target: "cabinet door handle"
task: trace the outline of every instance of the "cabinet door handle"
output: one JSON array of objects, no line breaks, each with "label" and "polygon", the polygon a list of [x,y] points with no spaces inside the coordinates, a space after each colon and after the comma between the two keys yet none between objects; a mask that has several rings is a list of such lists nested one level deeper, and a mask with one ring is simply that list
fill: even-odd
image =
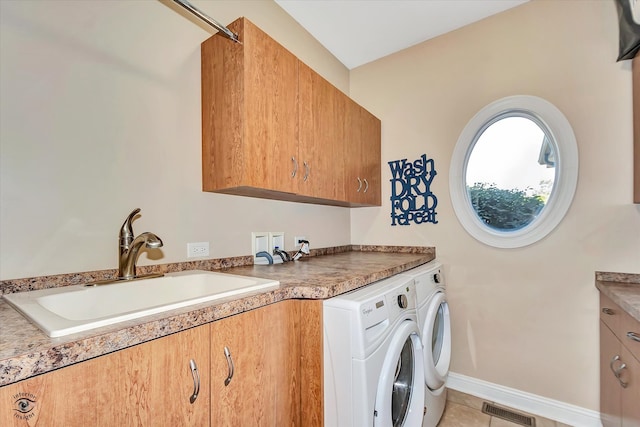
[{"label": "cabinet door handle", "polygon": [[626,364],[622,363],[618,368],[614,368],[613,365],[616,361],[620,361],[620,355],[616,355],[611,359],[610,364],[610,368],[614,375],[618,380],[620,384],[623,388],[627,388],[628,384],[628,383],[622,380],[621,377],[621,371],[626,368]]},{"label": "cabinet door handle", "polygon": [[621,377],[621,371],[626,368],[626,364],[624,363],[623,363],[615,370],[614,374],[618,380],[620,384],[623,388],[627,388],[628,384],[628,383],[622,380]]},{"label": "cabinet door handle", "polygon": [[357,192],[361,192],[360,191],[362,187],[362,180],[358,177],[357,176],[358,185]]},{"label": "cabinet door handle", "polygon": [[369,187],[369,184],[366,178],[364,180],[365,184],[365,188],[363,192],[364,193],[366,193]]},{"label": "cabinet door handle", "polygon": [[616,361],[620,360],[620,356],[618,355],[616,355],[611,359],[610,364],[610,369],[614,374],[617,378],[619,374],[617,373],[615,368],[613,366]]},{"label": "cabinet door handle", "polygon": [[614,315],[615,313],[612,309],[605,307],[601,309],[604,314],[610,315]]},{"label": "cabinet door handle", "polygon": [[225,345],[224,349],[224,353],[227,361],[228,367],[228,375],[224,382],[225,386],[228,386],[232,379],[234,374],[234,366],[232,358],[229,349]]},{"label": "cabinet door handle", "polygon": [[295,157],[292,157],[291,159],[293,163],[293,169],[291,175],[292,178],[296,178],[295,177],[297,173],[298,165],[297,159],[296,161]]},{"label": "cabinet door handle", "polygon": [[200,379],[198,369],[196,363],[192,358],[190,361],[190,368],[192,373],[194,385],[194,389],[192,394],[189,399],[191,404],[193,404],[196,400],[199,394],[200,388]]},{"label": "cabinet door handle", "polygon": [[[617,377],[619,382],[621,386],[621,387],[626,388],[627,388],[628,384],[629,383],[624,381],[619,377]],[[623,367],[625,367],[624,365]]]},{"label": "cabinet door handle", "polygon": [[303,162],[303,164],[305,168],[305,173],[303,179],[304,182],[306,182],[309,176],[310,170],[310,168],[307,162]]},{"label": "cabinet door handle", "polygon": [[640,342],[640,335],[634,332],[627,332],[627,337],[632,340],[638,342]]}]

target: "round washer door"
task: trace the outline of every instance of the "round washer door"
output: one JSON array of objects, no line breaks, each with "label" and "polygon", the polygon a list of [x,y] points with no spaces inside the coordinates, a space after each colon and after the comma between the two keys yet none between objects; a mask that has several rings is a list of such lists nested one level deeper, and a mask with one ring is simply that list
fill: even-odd
[{"label": "round washer door", "polygon": [[374,426],[381,427],[421,426],[424,414],[425,389],[424,385],[423,354],[418,325],[413,321],[407,320],[402,322],[394,333],[384,360],[376,394],[374,417]]},{"label": "round washer door", "polygon": [[451,334],[449,309],[444,292],[437,292],[429,302],[426,312],[426,316],[424,320],[422,340],[425,347],[424,356],[424,371],[427,387],[432,390],[436,390],[443,386],[445,382],[449,371],[451,355]]}]

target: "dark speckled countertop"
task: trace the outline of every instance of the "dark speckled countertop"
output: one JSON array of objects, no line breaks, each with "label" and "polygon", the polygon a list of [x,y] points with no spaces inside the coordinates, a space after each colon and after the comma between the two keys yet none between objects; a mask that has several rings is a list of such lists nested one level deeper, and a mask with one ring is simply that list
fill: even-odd
[{"label": "dark speckled countertop", "polygon": [[640,322],[640,274],[613,273],[601,272],[596,272],[596,286],[600,292],[608,297],[635,319]]},{"label": "dark speckled countertop", "polygon": [[[5,385],[66,366],[249,310],[287,299],[326,299],[385,278],[435,259],[435,249],[427,247],[348,246],[312,251],[311,256],[296,262],[267,266],[245,265],[252,261],[250,257],[139,267],[139,274],[197,269],[208,270],[219,270],[234,274],[280,280],[280,285],[277,289],[264,292],[256,292],[191,306],[59,338],[50,338],[0,298],[0,386]],[[0,294],[75,284],[113,276],[114,270],[12,280],[0,282]]]}]

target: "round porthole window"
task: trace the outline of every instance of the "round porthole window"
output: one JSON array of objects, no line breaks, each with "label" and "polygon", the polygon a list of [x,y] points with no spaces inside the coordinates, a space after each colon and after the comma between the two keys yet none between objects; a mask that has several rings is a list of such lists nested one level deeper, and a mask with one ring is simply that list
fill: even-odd
[{"label": "round porthole window", "polygon": [[462,131],[453,153],[450,171],[450,190],[453,207],[462,226],[476,239],[488,245],[501,248],[514,248],[529,245],[543,238],[557,226],[568,210],[576,190],[578,171],[578,155],[575,137],[568,121],[556,107],[541,98],[530,96],[512,96],[494,102],[485,107],[472,118]]}]

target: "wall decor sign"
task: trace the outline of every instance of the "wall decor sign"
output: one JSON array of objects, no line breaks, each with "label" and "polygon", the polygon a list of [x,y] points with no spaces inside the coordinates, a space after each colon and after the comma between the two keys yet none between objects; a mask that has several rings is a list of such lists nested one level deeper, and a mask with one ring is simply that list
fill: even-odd
[{"label": "wall decor sign", "polygon": [[434,160],[427,158],[425,153],[419,158],[410,163],[405,159],[388,162],[391,172],[391,212],[392,226],[399,225],[411,225],[411,221],[417,224],[428,222],[437,224],[436,214],[437,199],[431,190],[431,184],[437,173],[434,166]]}]

